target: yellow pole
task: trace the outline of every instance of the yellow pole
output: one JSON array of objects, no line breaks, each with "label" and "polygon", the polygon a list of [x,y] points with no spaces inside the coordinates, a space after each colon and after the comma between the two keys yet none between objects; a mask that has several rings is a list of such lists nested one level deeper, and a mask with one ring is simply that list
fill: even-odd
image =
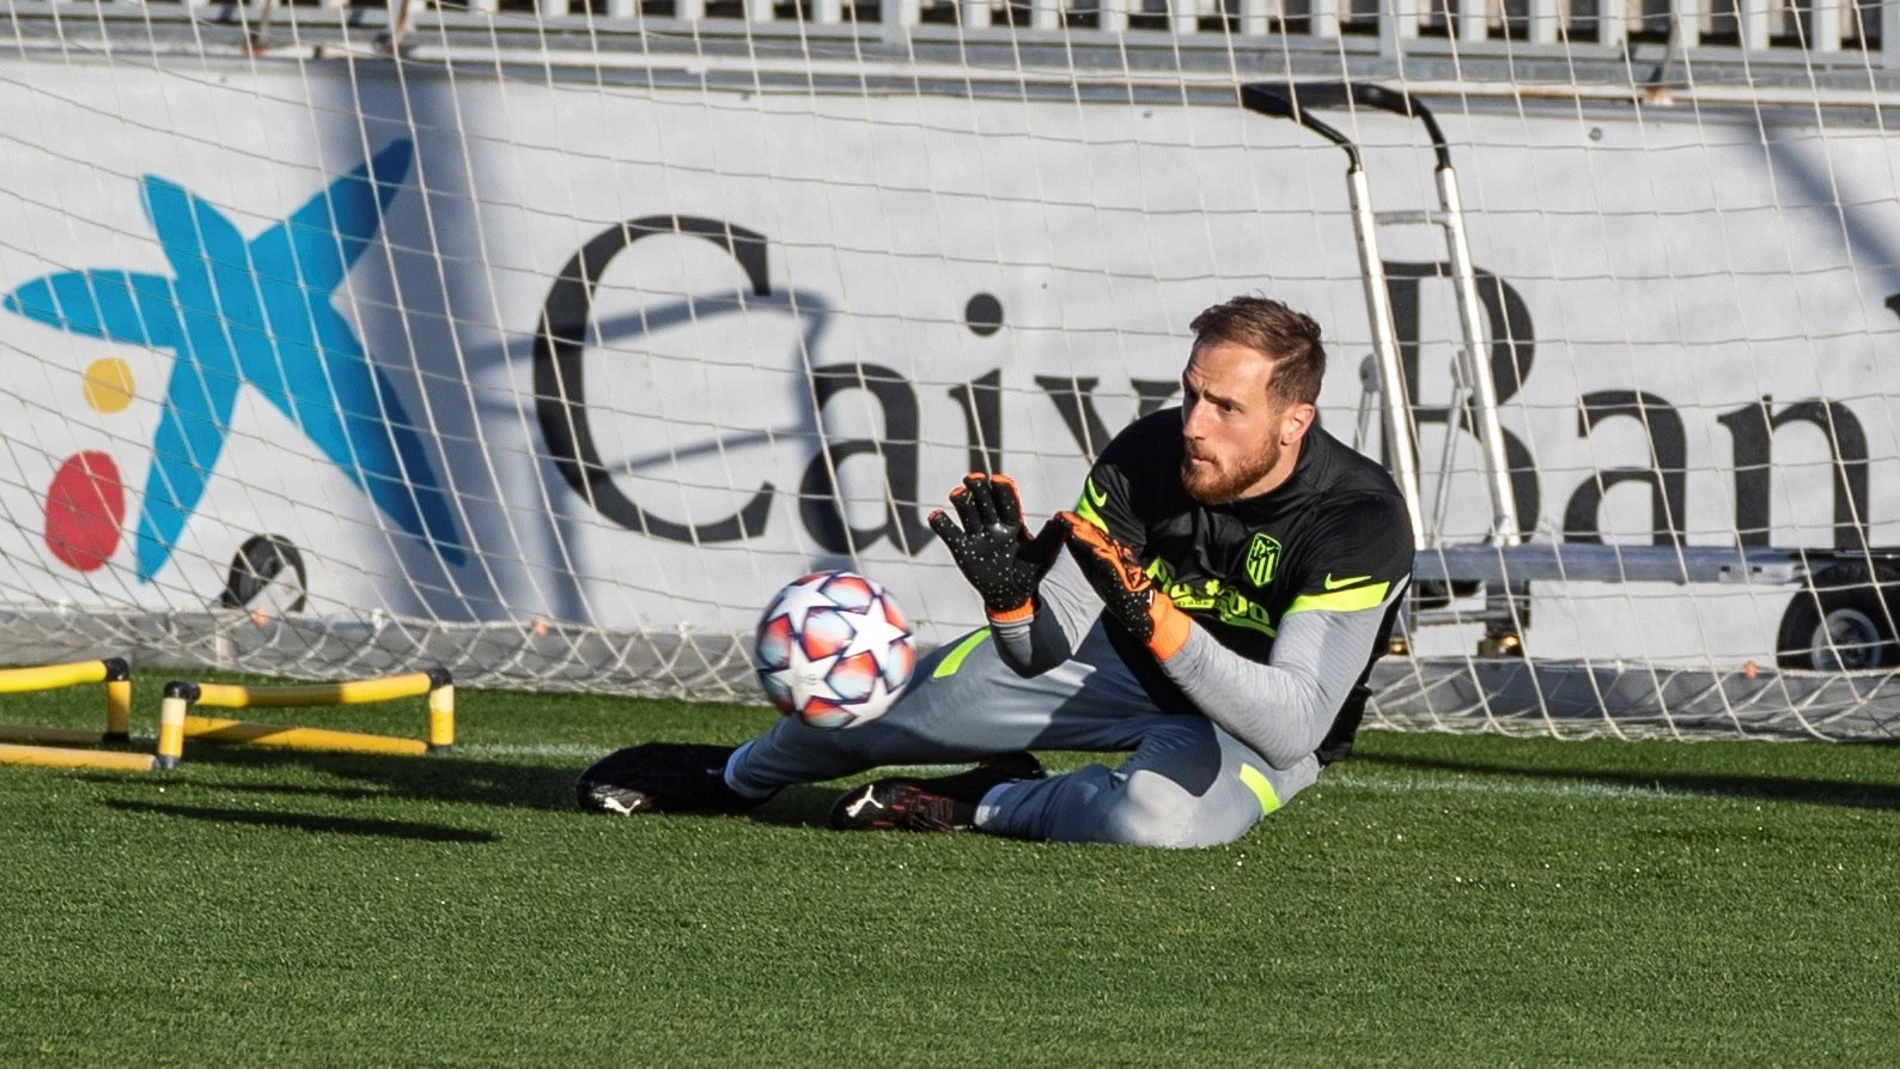
[{"label": "yellow pole", "polygon": [[445,682],[429,692],[429,753],[440,753],[452,750],[455,739],[455,706],[454,685]]},{"label": "yellow pole", "polygon": [[152,755],[106,751],[80,750],[51,747],[0,744],[0,763],[49,767],[83,768],[136,771],[149,771],[160,766],[159,759]]},{"label": "yellow pole", "polygon": [[395,676],[320,684],[289,686],[251,686],[209,683],[197,684],[196,705],[231,709],[250,708],[283,708],[379,702],[427,694],[434,685],[429,672],[414,672]]},{"label": "yellow pole", "polygon": [[86,683],[103,682],[109,677],[106,662],[99,660],[0,670],[0,693],[19,693],[60,688]]},{"label": "yellow pole", "polygon": [[296,749],[415,756],[424,755],[429,746],[421,740],[389,736],[321,729],[273,725],[192,715],[185,718],[183,732],[187,737],[197,740]]},{"label": "yellow pole", "polygon": [[171,683],[167,685],[161,704],[161,716],[157,752],[156,767],[162,769],[174,769],[182,758],[185,733],[185,723],[190,703],[188,695],[190,684]]},{"label": "yellow pole", "polygon": [[106,680],[106,741],[128,741],[130,733],[130,723],[132,684],[129,678]]}]

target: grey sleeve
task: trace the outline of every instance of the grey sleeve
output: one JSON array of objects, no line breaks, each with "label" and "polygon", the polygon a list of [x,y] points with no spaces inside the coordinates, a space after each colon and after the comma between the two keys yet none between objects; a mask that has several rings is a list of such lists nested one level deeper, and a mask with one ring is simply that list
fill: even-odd
[{"label": "grey sleeve", "polygon": [[1398,583],[1394,592],[1378,607],[1349,612],[1315,610],[1291,614],[1282,619],[1267,665],[1251,660],[1224,648],[1209,632],[1197,627],[1181,650],[1161,667],[1205,716],[1260,754],[1276,769],[1287,769],[1317,749],[1370,658],[1392,599],[1402,595],[1405,583]]},{"label": "grey sleeve", "polygon": [[1030,618],[1009,623],[990,621],[1000,657],[1010,668],[1026,678],[1039,675],[1067,661],[1095,623],[1103,604],[1067,551],[1062,552],[1039,587],[1036,612]]}]

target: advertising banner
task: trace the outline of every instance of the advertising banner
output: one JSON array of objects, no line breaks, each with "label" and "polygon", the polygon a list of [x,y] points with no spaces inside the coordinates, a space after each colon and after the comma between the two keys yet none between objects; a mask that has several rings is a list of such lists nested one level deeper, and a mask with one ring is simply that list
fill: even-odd
[{"label": "advertising banner", "polygon": [[[953,96],[637,90],[320,65],[167,68],[14,61],[0,89],[0,352],[6,355],[0,578],[8,605],[169,612],[240,603],[232,563],[247,551],[295,561],[303,614],[742,633],[778,586],[817,566],[858,566],[892,588],[929,642],[980,621],[977,605],[924,522],[962,472],[987,465],[1016,476],[1035,515],[1072,505],[1090,457],[1122,424],[1175,399],[1196,312],[1240,292],[1272,295],[1316,316],[1330,340],[1322,426],[1376,453],[1377,421],[1366,421],[1370,338],[1340,150],[1293,124],[1231,108],[974,99]],[[1453,99],[1437,105],[1463,186],[1518,513],[1541,541],[1814,547],[1900,543],[1900,452],[1889,385],[1900,284],[1899,152],[1876,128],[1737,112],[1486,108]],[[1534,590],[1533,647],[1541,655],[1731,662],[1768,657],[1789,590],[1576,585]],[[1456,313],[1441,230],[1412,224],[1380,233],[1420,434],[1427,511],[1445,542],[1481,540],[1491,513],[1472,435],[1451,399]],[[1388,114],[1343,118],[1363,146],[1378,208],[1430,206],[1433,158],[1419,125]],[[1421,635],[1420,650],[1468,651],[1474,631]]]}]

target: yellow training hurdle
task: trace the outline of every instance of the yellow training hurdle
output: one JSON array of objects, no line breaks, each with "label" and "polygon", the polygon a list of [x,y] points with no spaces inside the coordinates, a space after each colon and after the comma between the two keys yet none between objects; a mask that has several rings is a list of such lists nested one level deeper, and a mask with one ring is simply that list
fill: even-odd
[{"label": "yellow training hurdle", "polygon": [[94,683],[105,683],[106,710],[104,731],[24,725],[0,725],[0,763],[57,767],[148,771],[167,766],[154,755],[79,749],[69,747],[129,741],[131,684],[128,661],[115,657],[96,660],[0,670],[0,694],[26,693]]},{"label": "yellow training hurdle", "polygon": [[[296,749],[414,756],[452,751],[454,741],[454,688],[449,672],[441,669],[377,678],[308,685],[260,686],[173,681],[166,685],[161,710],[157,765],[169,769],[182,760],[184,739]],[[201,707],[225,709],[286,708],[377,703],[427,695],[427,739],[422,739],[294,726],[279,726],[197,715],[192,710]]]}]

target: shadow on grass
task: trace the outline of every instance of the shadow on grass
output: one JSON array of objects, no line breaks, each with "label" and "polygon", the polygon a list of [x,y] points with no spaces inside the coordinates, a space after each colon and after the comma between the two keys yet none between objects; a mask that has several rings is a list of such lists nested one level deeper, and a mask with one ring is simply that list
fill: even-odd
[{"label": "shadow on grass", "polygon": [[[273,769],[313,772],[359,784],[331,786],[262,782],[217,782],[215,790],[248,794],[323,797],[345,800],[403,799],[522,808],[561,810],[574,808],[574,782],[581,769],[519,764],[455,757],[412,757],[263,749],[229,746],[195,747],[176,775],[188,777],[197,769],[250,769],[268,774]],[[127,778],[96,774],[83,777],[93,782],[124,784]]]},{"label": "shadow on grass", "polygon": [[799,785],[784,788],[766,804],[746,815],[757,823],[784,827],[829,829],[829,811],[841,788]]},{"label": "shadow on grass", "polygon": [[1570,782],[1585,782],[1641,790],[1659,790],[1712,797],[1800,803],[1880,810],[1900,810],[1900,786],[1842,781],[1737,774],[1593,770],[1576,768],[1548,768],[1398,755],[1355,754],[1351,763],[1411,769]]},{"label": "shadow on grass", "polygon": [[[264,749],[230,746],[208,746],[194,749],[179,773],[188,777],[195,769],[247,769],[268,775],[273,769],[317,774],[356,784],[320,785],[223,779],[203,784],[207,790],[220,793],[280,797],[315,797],[346,801],[413,800],[580,813],[573,792],[583,766],[522,765],[459,757],[410,757]],[[829,809],[842,787],[801,785],[785,788],[761,808],[736,815],[763,824],[802,828],[829,828]],[[127,777],[100,773],[82,776],[92,782],[117,785],[127,784]],[[231,810],[254,819],[262,815],[253,810]]]},{"label": "shadow on grass", "polygon": [[501,839],[496,833],[434,824],[396,820],[351,818],[306,813],[189,806],[116,800],[101,803],[116,811],[177,817],[221,824],[238,824],[291,829],[312,832],[436,842],[491,843]]}]

